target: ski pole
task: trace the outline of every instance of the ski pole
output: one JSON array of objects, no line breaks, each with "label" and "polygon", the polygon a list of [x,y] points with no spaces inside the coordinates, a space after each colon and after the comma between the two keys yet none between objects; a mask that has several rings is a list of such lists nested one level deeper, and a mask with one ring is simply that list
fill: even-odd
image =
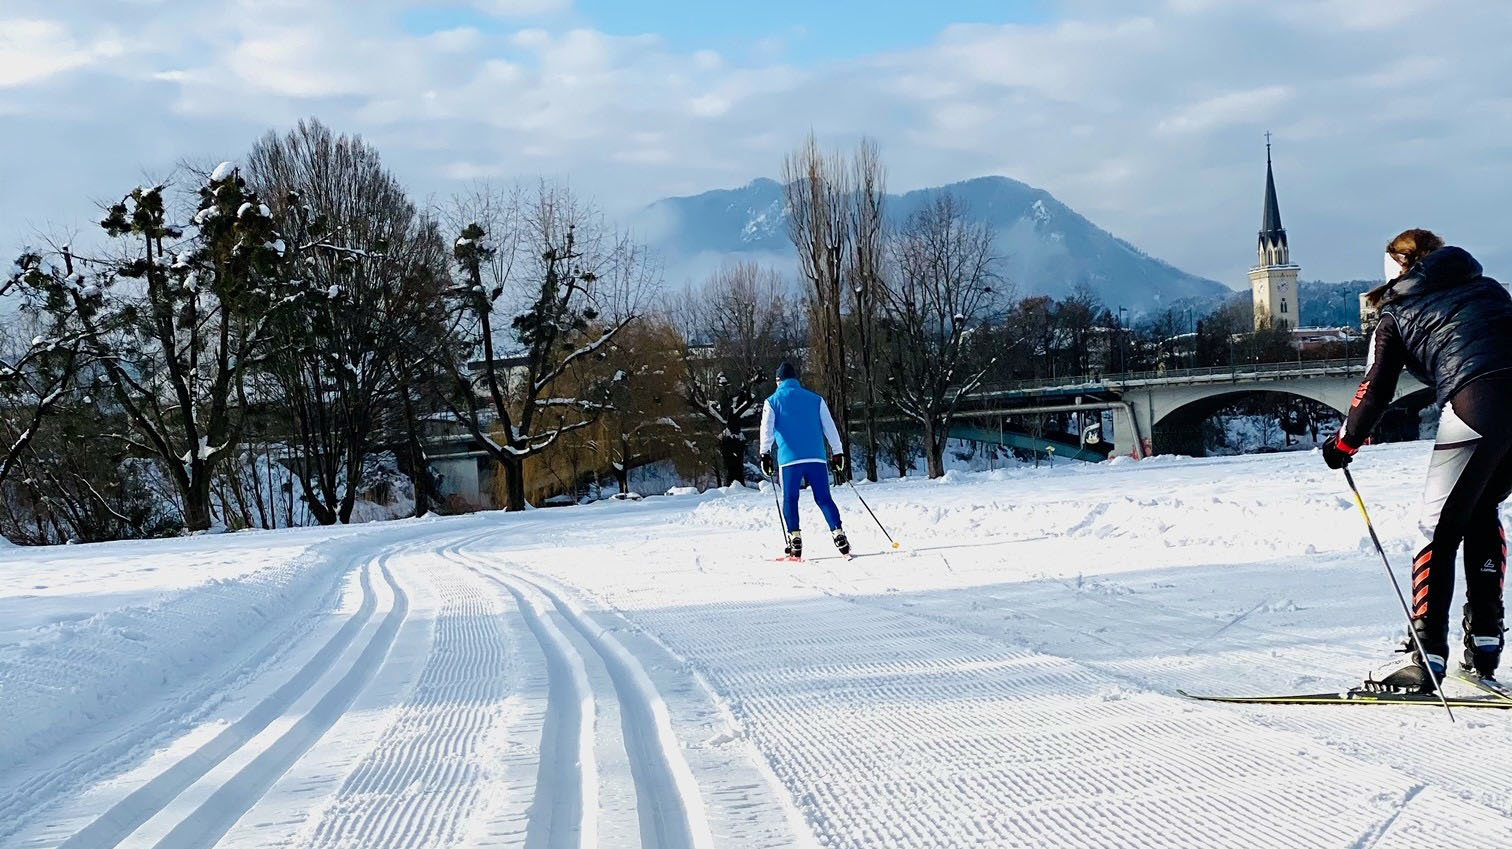
[{"label": "ski pole", "polygon": [[1451,722],[1455,722],[1452,711],[1442,690],[1442,682],[1429,661],[1428,656],[1414,626],[1410,609],[1374,527],[1362,497],[1347,466],[1343,470],[1345,478],[1363,517],[1373,543],[1382,560],[1407,620],[1408,632]]},{"label": "ski pole", "polygon": [[773,475],[771,479],[773,485],[774,501],[779,519],[779,523],[782,530],[784,540],[784,545],[788,545],[788,534],[783,511],[779,494],[780,485],[777,476]]},{"label": "ski pole", "polygon": [[850,487],[875,522],[890,542],[893,549],[897,550],[901,545],[893,539],[861,495],[854,485],[853,481],[847,481]]}]

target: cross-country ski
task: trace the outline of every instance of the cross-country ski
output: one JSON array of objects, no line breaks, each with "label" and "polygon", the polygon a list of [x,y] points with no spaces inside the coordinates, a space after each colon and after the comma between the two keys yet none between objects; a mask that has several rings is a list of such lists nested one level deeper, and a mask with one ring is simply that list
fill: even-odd
[{"label": "cross-country ski", "polygon": [[1255,696],[1233,696],[1189,693],[1178,689],[1180,695],[1197,701],[1257,705],[1369,705],[1424,706],[1437,707],[1445,703],[1452,708],[1477,708],[1512,709],[1512,700],[1500,698],[1463,698],[1449,697],[1442,701],[1435,694],[1378,692],[1351,690],[1340,693],[1322,693]]}]

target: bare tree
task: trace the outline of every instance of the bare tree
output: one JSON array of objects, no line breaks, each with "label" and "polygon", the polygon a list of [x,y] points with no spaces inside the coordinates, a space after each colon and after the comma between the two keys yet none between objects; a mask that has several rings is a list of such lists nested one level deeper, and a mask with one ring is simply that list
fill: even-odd
[{"label": "bare tree", "polygon": [[525,460],[551,447],[563,434],[588,427],[607,406],[607,386],[579,387],[571,396],[556,393],[557,383],[584,358],[606,356],[605,347],[636,318],[643,300],[659,282],[659,270],[627,235],[610,231],[596,212],[578,200],[566,186],[542,182],[533,192],[515,191],[506,199],[485,191],[471,201],[458,202],[457,217],[471,219],[454,245],[454,258],[461,277],[452,292],[453,308],[466,317],[479,359],[474,364],[446,356],[457,392],[445,401],[506,474],[506,510],[525,508]]},{"label": "bare tree", "polygon": [[969,222],[961,205],[952,195],[943,194],[911,217],[890,242],[891,272],[881,290],[884,328],[889,336],[889,374],[885,395],[902,413],[922,425],[930,478],[942,476],[945,441],[960,401],[978,386],[991,363],[982,366],[970,362],[969,343],[995,299],[999,279],[991,229],[986,224]]},{"label": "bare tree", "polygon": [[1088,285],[1078,284],[1071,295],[1057,304],[1054,313],[1056,329],[1060,345],[1068,354],[1067,369],[1069,374],[1078,376],[1087,375],[1090,371],[1091,342],[1098,319],[1104,311],[1101,301]]},{"label": "bare tree", "polygon": [[745,431],[759,422],[762,397],[758,387],[770,380],[778,364],[793,353],[793,306],[785,294],[782,275],[753,263],[727,264],[706,280],[700,289],[685,295],[676,311],[684,323],[682,346],[685,367],[684,392],[688,405],[718,429],[718,451],[723,482],[744,482],[749,440]]},{"label": "bare tree", "polygon": [[859,355],[863,390],[864,440],[864,461],[867,480],[876,481],[878,460],[876,361],[876,329],[879,292],[884,261],[884,219],[885,175],[876,142],[864,138],[858,146],[852,161],[852,191],[850,209],[850,223],[853,249],[850,274],[855,316],[860,348]]},{"label": "bare tree", "polygon": [[851,247],[851,173],[843,156],[821,152],[816,137],[811,133],[803,145],[785,158],[782,174],[787,204],[789,235],[798,255],[800,272],[812,287],[816,320],[811,330],[815,341],[816,358],[824,376],[823,387],[831,397],[842,437],[848,438],[850,413],[842,305],[844,300],[842,288]]},{"label": "bare tree", "polygon": [[[279,228],[299,242],[321,247],[306,254],[301,272],[310,288],[324,296],[303,299],[280,321],[282,343],[271,353],[266,368],[277,391],[276,414],[287,422],[296,452],[293,467],[310,510],[320,524],[347,523],[368,476],[370,456],[386,437],[420,451],[414,432],[411,353],[415,335],[431,333],[444,315],[447,262],[445,243],[436,224],[419,213],[398,182],[383,166],[377,151],[357,137],[337,136],[318,121],[304,122],[285,135],[269,133],[253,149],[247,160],[248,181],[269,201]],[[423,497],[426,484],[424,464],[410,463],[418,496]]]}]

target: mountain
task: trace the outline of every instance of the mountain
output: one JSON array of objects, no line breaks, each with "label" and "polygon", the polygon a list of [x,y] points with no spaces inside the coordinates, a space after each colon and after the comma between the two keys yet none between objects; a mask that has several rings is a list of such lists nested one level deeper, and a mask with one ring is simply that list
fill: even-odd
[{"label": "mountain", "polygon": [[[1181,271],[1101,229],[1045,191],[1008,178],[994,176],[886,197],[886,211],[892,223],[899,223],[943,192],[951,192],[964,203],[969,215],[992,226],[1005,273],[1021,296],[1046,294],[1059,298],[1069,294],[1084,282],[1110,307],[1125,306],[1138,313],[1155,313],[1178,304],[1214,302],[1234,291],[1226,285]],[[660,200],[639,212],[635,228],[666,258],[668,278],[674,285],[701,278],[727,259],[751,259],[776,265],[791,274],[797,269],[789,240],[782,184],[770,179],[757,179],[744,187]]]},{"label": "mountain", "polygon": [[1380,281],[1354,280],[1340,282],[1300,281],[1299,286],[1301,325],[1309,327],[1357,327],[1360,323],[1360,295],[1380,285]]}]

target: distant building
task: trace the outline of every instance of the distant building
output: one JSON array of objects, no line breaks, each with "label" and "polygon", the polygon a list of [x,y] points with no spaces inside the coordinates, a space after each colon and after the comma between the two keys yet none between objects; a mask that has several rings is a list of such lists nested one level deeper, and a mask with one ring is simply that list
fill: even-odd
[{"label": "distant building", "polygon": [[1291,262],[1286,232],[1281,222],[1271,160],[1271,146],[1267,138],[1267,172],[1262,223],[1258,239],[1258,262],[1249,272],[1253,302],[1254,326],[1257,330],[1267,326],[1298,326],[1300,317],[1300,294],[1298,282],[1300,267]]},{"label": "distant building", "polygon": [[1291,345],[1303,353],[1318,352],[1326,352],[1332,350],[1348,350],[1347,346],[1358,341],[1362,337],[1359,330],[1349,327],[1328,328],[1324,327],[1305,327],[1291,329]]},{"label": "distant building", "polygon": [[1361,293],[1359,296],[1359,305],[1360,327],[1362,331],[1367,333],[1372,331],[1378,319],[1378,310],[1371,306],[1369,300],[1369,293]]}]

